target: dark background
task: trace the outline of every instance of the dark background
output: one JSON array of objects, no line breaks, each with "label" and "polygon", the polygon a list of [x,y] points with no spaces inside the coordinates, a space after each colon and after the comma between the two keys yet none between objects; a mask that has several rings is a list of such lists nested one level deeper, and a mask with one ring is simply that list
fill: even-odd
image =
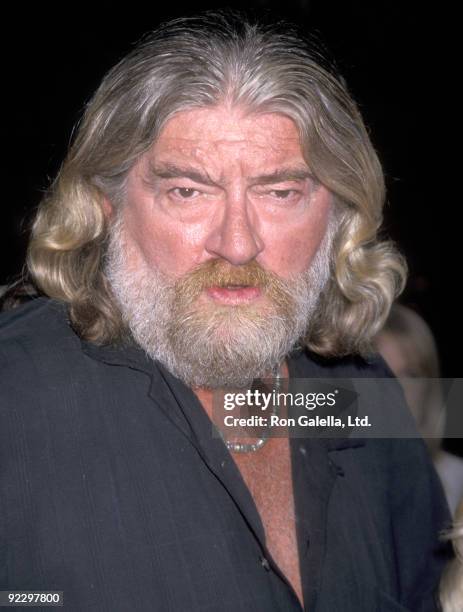
[{"label": "dark background", "polygon": [[385,169],[389,198],[385,212],[385,233],[397,242],[409,261],[411,276],[402,301],[414,307],[430,324],[437,339],[444,376],[455,377],[461,375],[456,353],[456,334],[459,320],[450,312],[457,299],[458,282],[450,263],[457,259],[457,245],[444,236],[443,227],[448,223],[452,202],[443,195],[437,163],[443,156],[440,135],[442,120],[447,112],[441,96],[441,69],[445,54],[442,43],[446,38],[441,9],[437,16],[416,3],[358,2],[329,2],[325,0],[290,0],[283,2],[255,1],[250,3],[212,3],[178,4],[160,9],[153,3],[126,3],[119,9],[112,3],[78,4],[62,3],[61,8],[42,6],[34,14],[23,5],[13,6],[3,24],[3,37],[6,41],[3,55],[7,87],[3,96],[7,107],[3,128],[7,167],[3,180],[2,239],[3,252],[0,268],[0,284],[5,284],[20,271],[31,217],[41,195],[57,172],[84,104],[109,68],[130,49],[140,36],[164,19],[222,6],[240,8],[253,7],[257,13],[269,10],[319,33],[334,57],[362,111]]}]

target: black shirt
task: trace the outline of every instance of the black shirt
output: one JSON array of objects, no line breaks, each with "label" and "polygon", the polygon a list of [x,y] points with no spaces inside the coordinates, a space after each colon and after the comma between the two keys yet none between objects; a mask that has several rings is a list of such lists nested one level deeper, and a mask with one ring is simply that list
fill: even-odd
[{"label": "black shirt", "polygon": [[[64,305],[42,298],[2,316],[0,364],[2,378],[0,408],[0,590],[64,590],[65,611],[247,611],[265,612],[302,610],[298,600],[266,549],[264,529],[251,495],[222,439],[212,435],[211,422],[193,392],[136,347],[101,347],[80,340],[69,326]],[[434,610],[434,593],[442,567],[449,555],[448,545],[438,544],[438,533],[450,520],[441,489],[421,440],[294,439],[290,441],[301,575],[306,611]],[[292,353],[288,361],[291,377],[376,377],[390,375],[381,360],[347,359],[323,363],[304,351]]]}]

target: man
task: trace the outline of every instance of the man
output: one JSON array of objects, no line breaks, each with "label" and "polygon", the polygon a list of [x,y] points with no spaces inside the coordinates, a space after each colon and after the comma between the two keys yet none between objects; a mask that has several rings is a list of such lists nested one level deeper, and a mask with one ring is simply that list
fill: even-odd
[{"label": "man", "polygon": [[360,116],[341,81],[293,33],[247,23],[227,15],[175,21],[160,28],[108,73],[88,106],[68,158],[36,217],[28,257],[28,271],[42,297],[3,316],[2,332],[2,589],[63,590],[67,610],[324,610],[433,610],[435,590],[447,553],[437,538],[449,515],[421,440],[295,439],[248,433],[246,438],[213,435],[213,397],[222,390],[246,387],[259,378],[389,377],[383,362],[369,354],[371,342],[404,282],[404,264],[392,246],[376,239],[384,196],[382,172]]}]

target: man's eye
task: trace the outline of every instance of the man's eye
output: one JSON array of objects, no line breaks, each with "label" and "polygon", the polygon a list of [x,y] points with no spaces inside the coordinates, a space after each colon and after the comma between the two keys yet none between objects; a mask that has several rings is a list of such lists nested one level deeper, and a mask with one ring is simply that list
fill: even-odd
[{"label": "man's eye", "polygon": [[192,199],[198,195],[199,191],[192,188],[175,188],[171,190],[172,193],[179,198],[184,199]]},{"label": "man's eye", "polygon": [[298,200],[301,194],[301,192],[295,189],[278,189],[276,190],[272,190],[268,192],[268,196],[269,196],[275,200],[286,202],[291,202],[292,203]]},{"label": "man's eye", "polygon": [[274,190],[270,192],[274,196],[279,199],[287,199],[292,195],[296,192],[295,191],[290,189],[286,190]]}]

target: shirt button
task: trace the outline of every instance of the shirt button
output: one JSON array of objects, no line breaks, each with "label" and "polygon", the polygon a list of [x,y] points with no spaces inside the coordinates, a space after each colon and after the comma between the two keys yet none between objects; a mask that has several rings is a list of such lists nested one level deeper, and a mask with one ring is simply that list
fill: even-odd
[{"label": "shirt button", "polygon": [[260,560],[262,566],[265,570],[270,571],[270,566],[269,562],[266,557],[262,556]]}]

